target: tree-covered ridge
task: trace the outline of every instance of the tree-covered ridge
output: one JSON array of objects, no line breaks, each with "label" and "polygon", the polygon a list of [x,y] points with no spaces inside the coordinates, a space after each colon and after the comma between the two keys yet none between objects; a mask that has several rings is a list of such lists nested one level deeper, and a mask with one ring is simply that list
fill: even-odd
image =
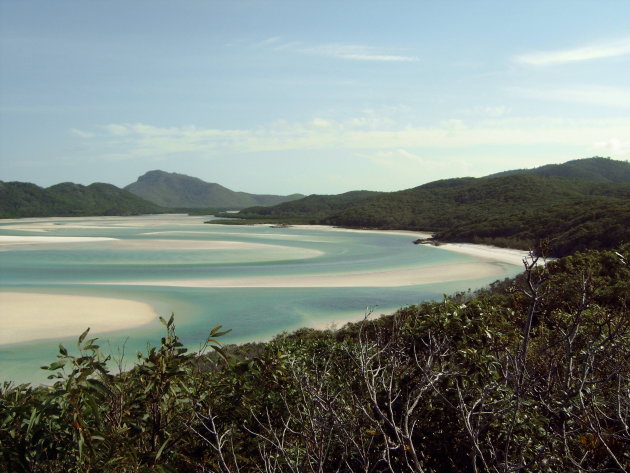
[{"label": "tree-covered ridge", "polygon": [[619,161],[601,157],[594,157],[592,158],[574,160],[561,164],[556,164],[546,165],[532,169],[524,169],[514,170],[497,173],[491,176],[494,177],[517,174],[530,174],[548,177],[557,177],[576,178],[602,182],[619,182],[630,183],[630,164],[626,161]]},{"label": "tree-covered ridge", "polygon": [[547,250],[557,257],[588,248],[611,248],[630,240],[630,185],[623,183],[605,183],[574,179],[540,177],[533,175],[520,174],[501,177],[493,177],[453,182],[454,185],[437,187],[432,184],[376,198],[324,219],[325,223],[343,226],[428,230],[437,231],[436,239],[447,241],[464,241],[527,249],[534,249],[543,241],[548,245]]},{"label": "tree-covered ridge", "polygon": [[[399,192],[373,194],[367,193],[359,194],[360,200],[349,199],[354,193],[343,194],[339,196],[314,196],[279,206],[267,208],[250,208],[231,216],[254,221],[277,221],[326,224],[345,227],[434,231],[439,241],[463,241],[534,250],[544,243],[547,251],[557,257],[588,248],[611,248],[630,240],[630,184],[623,182],[608,182],[602,179],[591,180],[565,177],[550,177],[525,173],[514,173],[509,175],[440,180]],[[606,172],[615,167],[630,168],[630,164],[601,158],[586,160],[590,166],[601,161],[611,163]]]},{"label": "tree-covered ridge", "polygon": [[46,188],[42,188],[31,183],[15,182],[0,182],[0,218],[44,217],[61,216],[90,216],[103,215],[120,216],[153,213],[164,213],[166,209],[138,197],[111,184],[95,183],[87,186],[71,183],[62,183]]},{"label": "tree-covered ridge", "polygon": [[259,205],[266,206],[303,198],[301,194],[286,196],[250,194],[243,192],[236,192],[215,183],[209,183],[197,178],[177,173],[169,173],[158,170],[150,171],[139,177],[137,181],[125,187],[125,189],[142,198],[159,205],[172,208],[209,208],[230,210]]},{"label": "tree-covered ridge", "polygon": [[[318,223],[332,213],[348,208],[350,208],[359,203],[367,200],[382,193],[370,191],[352,191],[343,194],[335,195],[311,195],[301,199],[269,207],[251,207],[240,211],[237,215],[238,218],[249,219],[275,219],[279,220],[288,219],[292,222],[309,223]],[[218,216],[227,217],[234,217],[234,214],[218,214]]]},{"label": "tree-covered ridge", "polygon": [[555,256],[564,256],[589,249],[600,249],[613,248],[624,242],[630,242],[630,200],[609,198],[590,198],[569,203],[552,205],[533,211],[523,210],[511,214],[479,220],[470,219],[443,231],[437,232],[434,237],[440,241],[465,242],[526,249],[540,249],[551,253]]},{"label": "tree-covered ridge", "polygon": [[611,251],[580,253],[539,267],[531,259],[523,276],[472,296],[463,295],[401,309],[398,313],[328,331],[304,330],[279,336],[269,343],[220,348],[216,345],[221,329],[211,331],[208,343],[221,350],[216,356],[194,356],[181,347],[172,320],[164,321],[167,331],[161,345],[139,356],[139,366],[128,372],[113,375],[100,356],[96,340],[80,337],[77,355],[60,346],[58,360],[48,367],[56,383],[51,387],[5,384],[0,390],[0,470],[39,472],[128,472],[151,471],[205,472],[497,472],[518,471],[555,472],[626,472],[630,463],[630,313],[630,246]]},{"label": "tree-covered ridge", "polygon": [[382,195],[332,215],[325,219],[328,223],[336,225],[365,226],[380,228],[401,228],[421,230],[444,230],[466,222],[505,217],[523,212],[537,212],[552,205],[577,203],[594,197],[630,200],[630,184],[604,183],[576,179],[548,178],[525,174],[500,177],[491,177],[475,179],[461,179],[432,183],[407,190]]}]

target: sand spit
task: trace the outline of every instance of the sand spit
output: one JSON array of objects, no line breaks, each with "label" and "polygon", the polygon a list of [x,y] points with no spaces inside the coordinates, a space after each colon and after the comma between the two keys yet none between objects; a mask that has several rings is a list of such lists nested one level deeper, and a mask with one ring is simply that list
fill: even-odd
[{"label": "sand spit", "polygon": [[18,292],[0,292],[0,345],[43,339],[55,339],[79,336],[86,328],[91,327],[90,334],[96,334],[138,327],[156,320],[158,316],[150,305],[136,301],[99,297]]},{"label": "sand spit", "polygon": [[70,243],[96,242],[99,241],[118,241],[114,238],[104,237],[67,237],[45,236],[14,236],[0,235],[0,246],[31,244]]},{"label": "sand spit", "polygon": [[228,250],[239,251],[246,250],[289,251],[295,254],[300,254],[300,258],[311,258],[323,255],[322,251],[305,248],[299,248],[281,245],[222,240],[180,240],[158,239],[131,239],[125,240],[103,237],[66,237],[34,236],[0,236],[0,248],[10,249],[12,247],[28,245],[85,243],[100,242],[103,248],[133,250],[188,250],[192,251],[207,250]]},{"label": "sand spit", "polygon": [[492,277],[500,277],[506,270],[499,264],[483,262],[449,264],[363,273],[335,273],[300,275],[286,275],[255,277],[221,278],[202,278],[198,279],[126,281],[111,283],[93,283],[111,285],[183,287],[202,288],[313,288],[336,287],[398,287]]}]

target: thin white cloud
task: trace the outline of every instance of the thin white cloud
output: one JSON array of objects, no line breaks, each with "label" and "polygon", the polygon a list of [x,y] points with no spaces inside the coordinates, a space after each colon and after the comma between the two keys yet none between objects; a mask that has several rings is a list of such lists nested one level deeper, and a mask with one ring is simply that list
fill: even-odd
[{"label": "thin white cloud", "polygon": [[388,167],[404,167],[413,164],[425,164],[427,161],[419,155],[404,149],[397,149],[393,150],[380,151],[373,153],[355,153],[359,157],[364,158],[381,165]]},{"label": "thin white cloud", "polygon": [[621,139],[619,138],[612,138],[608,140],[593,143],[592,148],[595,153],[606,156],[613,156],[624,159],[630,159],[630,130],[627,136]]},{"label": "thin white cloud", "polygon": [[298,42],[283,41],[281,37],[271,37],[250,45],[252,48],[272,50],[277,52],[284,51],[300,54],[316,55],[338,59],[357,61],[398,62],[414,62],[420,60],[414,56],[399,54],[395,54],[390,51],[365,45],[334,43],[308,46]]},{"label": "thin white cloud", "polygon": [[538,89],[516,88],[510,89],[515,93],[524,97],[567,102],[621,108],[630,108],[630,88],[590,86],[584,87],[570,87],[551,89]]},{"label": "thin white cloud", "polygon": [[281,37],[271,37],[253,44],[252,43],[252,47],[258,48],[262,48],[272,46],[279,45],[277,44],[281,42]]},{"label": "thin white cloud", "polygon": [[[94,138],[102,149],[109,149],[109,154],[103,157],[113,159],[158,158],[176,154],[189,153],[201,157],[222,157],[230,154],[310,150],[347,150],[359,156],[381,164],[407,162],[420,164],[427,150],[463,150],[478,146],[517,146],[540,145],[563,146],[590,152],[594,143],[600,143],[600,147],[624,153],[630,127],[630,118],[602,120],[569,120],[546,118],[527,119],[503,118],[468,123],[461,120],[446,120],[434,126],[414,126],[407,123],[398,123],[392,119],[386,120],[366,115],[340,121],[321,118],[295,123],[280,121],[253,129],[205,129],[192,126],[182,127],[159,127],[142,123],[109,125],[101,128],[102,133]],[[619,143],[615,149],[609,137],[617,137]]]},{"label": "thin white cloud", "polygon": [[501,106],[489,106],[466,108],[457,111],[464,115],[484,117],[492,118],[496,118],[504,116],[510,113],[511,111],[510,107],[499,105]]},{"label": "thin white cloud", "polygon": [[401,62],[414,62],[420,60],[416,57],[406,55],[390,54],[372,47],[361,45],[339,44],[328,44],[307,48],[301,49],[301,52],[340,59],[363,61]]},{"label": "thin white cloud", "polygon": [[123,125],[115,124],[110,124],[103,127],[109,133],[116,136],[123,136],[129,134],[130,131],[127,126]]},{"label": "thin white cloud", "polygon": [[87,139],[92,138],[96,135],[94,133],[81,130],[75,128],[71,128],[69,131],[73,134]]},{"label": "thin white cloud", "polygon": [[528,65],[539,66],[544,66],[574,62],[578,62],[626,55],[630,54],[630,38],[625,38],[617,41],[590,45],[572,49],[534,52],[517,56],[513,58],[515,62]]}]

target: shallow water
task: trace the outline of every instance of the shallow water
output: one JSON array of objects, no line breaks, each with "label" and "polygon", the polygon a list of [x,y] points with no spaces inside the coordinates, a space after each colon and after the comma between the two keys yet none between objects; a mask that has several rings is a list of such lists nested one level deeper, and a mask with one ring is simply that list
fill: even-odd
[{"label": "shallow water", "polygon": [[[178,335],[192,348],[198,347],[212,327],[221,325],[233,331],[221,341],[228,343],[267,339],[280,332],[306,326],[327,326],[334,321],[361,317],[368,310],[376,315],[455,292],[482,287],[498,277],[400,287],[206,288],[155,286],[150,283],[207,278],[300,276],[393,270],[455,263],[480,261],[475,257],[420,245],[413,245],[414,235],[370,232],[354,232],[307,228],[272,228],[265,226],[224,226],[203,224],[208,217],[170,216],[25,219],[0,222],[0,235],[57,237],[110,237],[118,240],[107,241],[2,245],[0,252],[0,285],[7,291],[124,298],[148,303],[163,317],[175,314]],[[0,346],[0,378],[18,381],[43,381],[47,373],[37,368],[55,360],[58,343],[74,346],[73,336],[65,339],[46,340]],[[136,351],[158,342],[164,331],[157,321],[139,328],[99,335],[104,347],[125,345],[128,360],[132,360]],[[500,279],[519,273],[521,267],[497,262],[503,270]],[[11,317],[0,309],[0,319]],[[233,242],[246,243],[245,247],[238,247]],[[143,285],[129,285],[140,281]]]}]

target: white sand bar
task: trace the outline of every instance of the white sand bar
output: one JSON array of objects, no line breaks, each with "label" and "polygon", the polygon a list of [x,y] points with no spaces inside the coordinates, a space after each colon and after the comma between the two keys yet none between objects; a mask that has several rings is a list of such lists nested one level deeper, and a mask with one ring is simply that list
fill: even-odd
[{"label": "white sand bar", "polygon": [[150,305],[135,301],[98,297],[51,294],[12,292],[0,292],[0,345],[43,339],[69,337],[78,337],[86,328],[90,327],[90,334],[95,334],[137,327],[156,320],[158,316]]},{"label": "white sand bar", "polygon": [[499,277],[506,272],[502,265],[482,261],[471,263],[463,263],[439,265],[408,269],[400,269],[362,273],[341,273],[250,277],[226,278],[211,278],[168,280],[124,281],[113,283],[94,283],[99,284],[154,286],[208,288],[263,288],[267,287],[284,288],[349,287],[396,287],[494,277]]},{"label": "white sand bar", "polygon": [[103,241],[115,241],[118,239],[106,237],[67,237],[45,236],[16,236],[0,235],[0,247],[6,246],[40,244],[71,243],[79,243]]},{"label": "white sand bar", "polygon": [[291,247],[284,245],[222,240],[186,240],[152,239],[124,240],[106,237],[65,237],[43,236],[6,236],[0,235],[0,249],[9,249],[13,247],[26,245],[65,244],[99,242],[102,248],[137,250],[232,250],[236,251],[247,250],[274,250],[289,251],[295,254],[299,253],[304,259],[323,255],[322,251],[312,249]]}]

